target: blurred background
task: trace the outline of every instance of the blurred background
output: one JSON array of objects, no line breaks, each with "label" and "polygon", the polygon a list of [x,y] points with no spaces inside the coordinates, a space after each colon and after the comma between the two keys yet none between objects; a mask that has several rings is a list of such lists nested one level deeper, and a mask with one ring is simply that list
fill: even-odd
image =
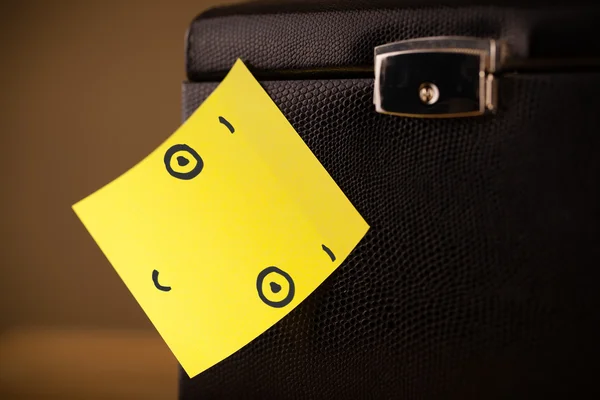
[{"label": "blurred background", "polygon": [[180,87],[184,78],[184,37],[187,26],[198,13],[212,6],[232,2],[225,0],[130,0],[30,1],[7,0],[0,2],[0,63],[1,213],[2,223],[0,299],[0,399],[20,399],[175,399],[177,395],[177,363],[169,350],[118,276],[72,211],[71,205],[117,177],[138,162],[178,128],[180,121]]}]

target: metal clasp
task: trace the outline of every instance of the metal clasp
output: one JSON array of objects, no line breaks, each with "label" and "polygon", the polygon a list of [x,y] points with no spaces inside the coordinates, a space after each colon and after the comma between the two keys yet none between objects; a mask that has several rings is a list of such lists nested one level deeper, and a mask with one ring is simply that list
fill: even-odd
[{"label": "metal clasp", "polygon": [[497,85],[494,73],[498,70],[502,55],[501,43],[491,39],[482,39],[463,37],[435,37],[408,40],[375,47],[375,75],[374,102],[377,112],[402,116],[429,118],[442,118],[476,116],[495,111],[497,107]]}]

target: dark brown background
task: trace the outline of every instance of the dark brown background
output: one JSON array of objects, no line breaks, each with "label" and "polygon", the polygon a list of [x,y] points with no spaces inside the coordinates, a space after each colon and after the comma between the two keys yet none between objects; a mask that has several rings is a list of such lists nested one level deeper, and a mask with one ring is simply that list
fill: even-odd
[{"label": "dark brown background", "polygon": [[176,398],[176,361],[120,279],[71,210],[71,205],[118,176],[144,157],[177,128],[180,121],[180,85],[184,78],[184,35],[188,24],[195,15],[213,4],[228,2],[223,0],[127,1],[16,1],[0,2],[0,99],[2,195],[0,310],[0,399],[161,399]]}]

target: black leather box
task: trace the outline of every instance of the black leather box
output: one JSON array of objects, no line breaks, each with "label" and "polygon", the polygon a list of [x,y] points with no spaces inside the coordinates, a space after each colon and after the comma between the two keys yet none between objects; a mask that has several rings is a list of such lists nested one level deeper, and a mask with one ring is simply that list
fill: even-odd
[{"label": "black leather box", "polygon": [[[181,370],[180,399],[492,399],[590,397],[598,394],[594,366],[600,358],[600,230],[600,44],[597,25],[600,18],[598,6],[552,5],[480,5],[463,2],[443,5],[337,1],[246,4],[208,10],[192,22],[187,37],[186,60],[188,81],[183,84],[183,115],[186,119],[217,85],[238,57],[243,60],[372,228],[341,267],[288,316],[235,354],[192,380]],[[386,44],[433,37],[464,37],[493,43],[498,59],[486,58],[479,71],[487,77],[472,93],[482,105],[482,115],[443,115],[436,116],[377,113],[375,48]],[[443,57],[425,64],[432,75],[457,70],[449,82],[471,73],[450,68]]]}]

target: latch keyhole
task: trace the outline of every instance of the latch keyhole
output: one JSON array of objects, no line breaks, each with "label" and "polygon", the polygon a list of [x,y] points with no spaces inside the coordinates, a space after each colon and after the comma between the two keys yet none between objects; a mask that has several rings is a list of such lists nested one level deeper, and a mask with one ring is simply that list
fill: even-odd
[{"label": "latch keyhole", "polygon": [[430,105],[434,104],[438,101],[439,97],[439,89],[435,84],[431,83],[422,83],[419,88],[419,96],[421,101],[425,104]]}]

